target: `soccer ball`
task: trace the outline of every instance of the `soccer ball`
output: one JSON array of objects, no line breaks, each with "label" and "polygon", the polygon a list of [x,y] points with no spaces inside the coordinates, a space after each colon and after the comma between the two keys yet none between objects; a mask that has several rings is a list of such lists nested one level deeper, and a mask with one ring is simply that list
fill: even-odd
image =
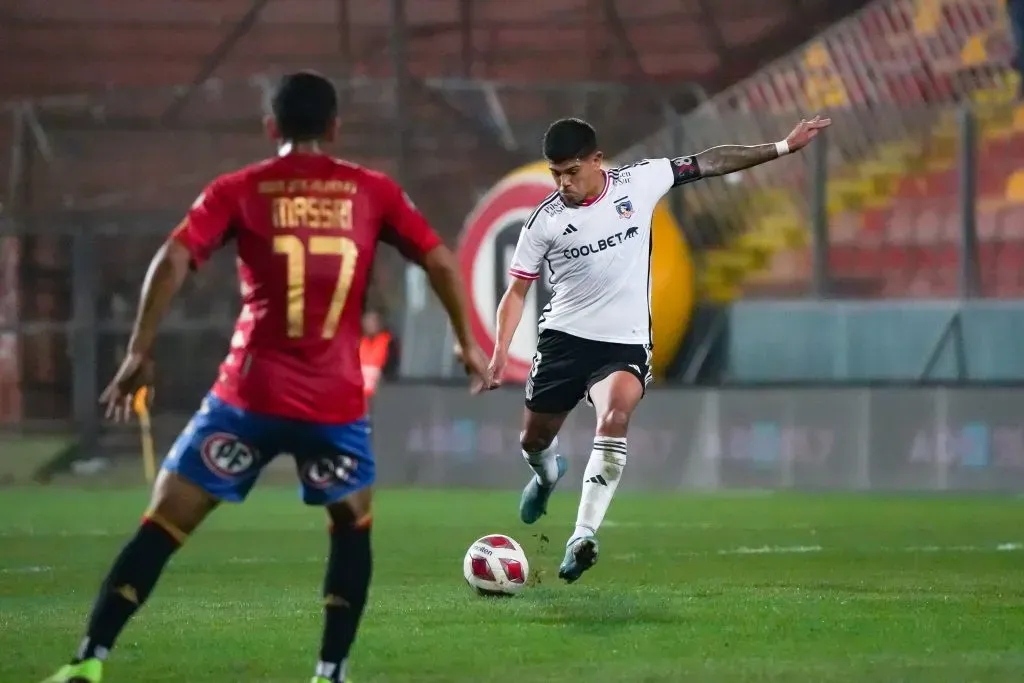
[{"label": "soccer ball", "polygon": [[464,576],[467,582],[478,594],[490,596],[515,595],[525,587],[529,574],[529,565],[525,553],[517,542],[508,536],[499,534],[492,534],[480,538],[471,545],[464,557]]}]

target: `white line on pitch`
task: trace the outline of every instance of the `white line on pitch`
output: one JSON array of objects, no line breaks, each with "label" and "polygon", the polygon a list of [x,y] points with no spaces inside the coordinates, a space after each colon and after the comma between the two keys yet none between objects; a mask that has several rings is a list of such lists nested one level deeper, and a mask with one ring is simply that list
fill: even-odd
[{"label": "white line on pitch", "polygon": [[8,575],[13,574],[28,574],[49,572],[53,570],[53,567],[40,565],[38,566],[24,566],[18,567],[0,568],[0,574],[4,574]]},{"label": "white line on pitch", "polygon": [[771,546],[749,547],[742,546],[734,549],[720,550],[716,553],[720,555],[737,555],[760,554],[791,554],[814,553],[823,551],[823,547],[818,545],[807,546],[803,545],[796,546]]},{"label": "white line on pitch", "polygon": [[[739,547],[734,548],[702,551],[683,551],[672,555],[686,557],[705,557],[715,555],[725,556],[734,555],[766,555],[807,554],[825,552],[863,552],[886,553],[971,553],[1016,552],[1024,550],[1024,543],[1009,542],[990,545],[956,545],[940,546],[936,545],[920,546],[860,548],[854,547],[839,547],[828,549],[822,546],[814,545]],[[635,561],[641,557],[635,553],[613,555],[612,559],[622,561]]]},{"label": "white line on pitch", "polygon": [[[646,522],[605,520],[601,526],[605,528],[659,528],[712,530],[725,529],[725,525],[712,522]],[[729,529],[754,530],[761,530],[782,529],[813,530],[811,525],[806,523],[795,523],[783,525],[767,525],[745,524],[739,527],[729,525]]]},{"label": "white line on pitch", "polygon": [[[858,552],[905,553],[970,553],[1015,552],[1024,551],[1024,543],[1016,542],[1007,542],[993,545],[950,545],[946,546],[932,545],[893,547],[855,548],[833,548],[831,551]],[[733,548],[702,551],[683,551],[672,555],[687,557],[704,557],[708,556],[810,554],[830,551],[820,545],[794,545],[792,546],[741,546]],[[318,555],[286,560],[276,557],[233,557],[227,560],[227,564],[296,564],[310,562],[320,562],[323,558]],[[0,567],[0,575],[36,574],[68,569],[67,567],[58,567],[43,565],[29,565],[25,566]],[[612,559],[619,561],[637,561],[641,556],[635,553],[613,555]]]}]

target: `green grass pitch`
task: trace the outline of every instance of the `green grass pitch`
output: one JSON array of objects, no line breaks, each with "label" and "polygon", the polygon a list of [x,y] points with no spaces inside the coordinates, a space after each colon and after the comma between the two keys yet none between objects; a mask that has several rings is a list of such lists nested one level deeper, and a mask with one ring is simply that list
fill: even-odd
[{"label": "green grass pitch", "polygon": [[[370,603],[351,663],[355,683],[399,681],[753,681],[1006,682],[1024,680],[1024,539],[1020,499],[1003,498],[891,497],[780,494],[620,495],[601,534],[602,559],[579,583],[568,587],[556,579],[561,547],[575,517],[576,486],[569,486],[553,499],[551,513],[533,528],[517,522],[517,492],[386,491],[379,494],[375,518],[376,568]],[[246,505],[225,507],[176,556],[149,603],[122,637],[106,669],[109,683],[180,681],[196,683],[309,681],[316,656],[320,623],[319,592],[327,537],[320,512],[300,505],[292,489],[269,487],[257,490]],[[117,550],[135,526],[147,498],[140,490],[82,490],[53,487],[0,491],[0,682],[35,683],[61,665],[76,646],[95,589]],[[512,600],[478,598],[463,584],[462,553],[474,539],[490,532],[505,532],[523,542],[539,583]]]}]

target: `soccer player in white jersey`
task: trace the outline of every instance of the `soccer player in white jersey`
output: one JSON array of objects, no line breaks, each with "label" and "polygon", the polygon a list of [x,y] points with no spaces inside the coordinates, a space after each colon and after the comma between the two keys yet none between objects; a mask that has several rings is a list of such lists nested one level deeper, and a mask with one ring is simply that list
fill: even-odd
[{"label": "soccer player in white jersey", "polygon": [[551,492],[566,470],[566,462],[558,451],[557,434],[570,411],[584,398],[596,409],[597,423],[591,456],[583,474],[582,494],[575,527],[568,541],[558,577],[574,583],[599,557],[596,533],[608,509],[627,459],[627,430],[630,418],[651,380],[652,331],[650,305],[652,218],[656,204],[669,189],[701,179],[739,171],[802,149],[831,121],[825,117],[801,121],[783,141],[753,146],[723,145],[688,157],[649,159],[605,172],[594,129],[583,120],[565,119],[554,122],[544,136],[543,151],[558,188],[540,204],[523,226],[510,267],[511,281],[497,309],[496,341],[486,383],[491,389],[500,385],[511,341],[523,315],[525,295],[546,261],[554,294],[540,316],[538,343],[527,385],[521,444],[522,454],[535,473],[521,495],[520,516],[529,525],[544,515]]}]

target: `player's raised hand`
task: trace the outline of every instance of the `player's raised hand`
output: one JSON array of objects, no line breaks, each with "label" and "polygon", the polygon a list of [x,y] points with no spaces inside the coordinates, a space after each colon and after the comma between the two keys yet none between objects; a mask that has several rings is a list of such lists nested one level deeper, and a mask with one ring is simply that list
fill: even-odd
[{"label": "player's raised hand", "polygon": [[[139,353],[129,353],[125,357],[113,379],[101,395],[99,402],[106,406],[106,417],[115,421],[128,421],[132,414],[134,396],[140,389],[149,388],[152,384],[153,366],[152,362]],[[147,397],[152,397],[153,391],[146,391]]]},{"label": "player's raised hand", "polygon": [[820,131],[831,125],[831,119],[826,117],[816,116],[810,120],[802,119],[785,139],[792,153],[805,147],[818,135]]}]

